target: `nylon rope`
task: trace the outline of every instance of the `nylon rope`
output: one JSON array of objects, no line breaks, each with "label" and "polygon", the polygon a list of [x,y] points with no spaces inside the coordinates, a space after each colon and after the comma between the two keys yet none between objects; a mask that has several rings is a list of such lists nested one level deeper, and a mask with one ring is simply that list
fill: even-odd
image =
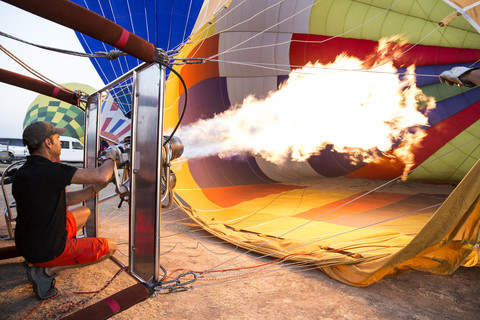
[{"label": "nylon rope", "polygon": [[[364,244],[366,245],[356,244],[353,248],[352,246],[344,247],[337,247],[338,245],[329,245],[329,249],[323,250],[327,253],[334,253],[332,252],[341,253],[347,256],[357,256],[365,253],[374,251],[400,247],[402,248],[406,245],[400,245],[388,246],[384,245],[379,248],[367,249],[354,252],[350,252],[344,253],[343,251],[351,250],[355,248],[367,247],[371,247],[371,245]],[[312,241],[308,243],[292,247],[272,253],[263,255],[259,257],[253,258],[233,264],[227,266],[224,268],[228,268],[239,264],[243,264],[247,262],[255,261],[261,259],[277,254],[301,247],[305,245],[309,245],[325,239],[333,237],[338,235],[345,234],[352,231],[346,231],[326,237],[318,240]],[[395,217],[383,220],[379,222],[356,228],[353,231],[359,230],[376,224],[381,223],[392,220],[397,218],[407,216],[418,212],[424,209],[420,209]],[[311,259],[310,262],[314,262],[319,266],[325,266],[319,262],[328,260],[320,257],[319,258]],[[308,253],[297,253],[295,254],[288,254],[281,259],[285,258],[292,255],[308,255]],[[218,270],[209,269],[201,273],[207,274],[213,272],[217,272]],[[437,204],[429,207],[435,207],[441,204]],[[335,256],[332,260],[339,260]],[[379,247],[379,245],[375,245],[375,247]]]},{"label": "nylon rope", "polygon": [[[314,258],[314,259],[290,262],[291,261],[286,262],[282,261],[282,265],[278,268],[291,267],[297,265],[304,265],[303,269],[315,269],[322,267],[337,265],[339,262],[335,263],[335,262],[330,263],[328,259],[320,258]],[[197,242],[196,247],[189,247],[178,241],[173,248],[161,254],[162,255],[169,253],[179,245],[183,246],[184,248],[196,250],[201,246],[211,253],[221,255],[236,251],[238,249],[239,245],[235,248],[231,250],[223,252],[218,252],[210,249],[200,242]],[[268,270],[263,269],[254,271],[241,271],[250,269],[253,267],[245,267],[243,268],[236,268],[234,271],[239,273],[236,275],[229,275],[223,277],[232,278],[244,277],[255,273],[263,273]],[[347,255],[353,255],[380,250],[387,248],[393,248],[402,247],[405,245],[397,245],[393,246],[383,246],[377,249],[372,249],[357,251],[353,253],[347,253]],[[223,275],[217,273],[213,276],[204,276],[204,274],[208,274],[206,270],[200,274],[202,274],[202,280],[219,280],[217,279]],[[333,252],[344,251],[347,249],[353,249],[352,245],[334,249],[326,250],[328,252]],[[354,243],[356,248],[367,246],[367,244],[363,245],[358,243]],[[228,280],[222,279],[220,283],[230,282]],[[233,270],[229,270],[227,271],[222,271],[225,275]],[[405,214],[406,215],[420,211],[419,210]],[[210,277],[215,277],[215,279],[206,279]],[[384,221],[395,219],[395,217]],[[122,253],[124,256],[128,256],[126,254]],[[314,266],[310,265],[315,262]],[[318,262],[322,260],[322,264]],[[254,266],[254,268],[258,268],[258,266]],[[225,242],[219,242],[223,244]],[[284,257],[280,259],[286,259]],[[337,259],[333,258],[331,259],[335,260]],[[194,287],[200,287],[201,285]],[[381,256],[385,254],[380,254]],[[430,207],[437,206],[435,205]],[[266,264],[272,263],[270,262]]]},{"label": "nylon rope", "polygon": [[[114,11],[114,7],[112,4],[111,0],[108,0],[108,6],[112,15],[113,19],[113,21],[117,24],[118,24],[116,16]],[[124,59],[121,60],[125,62],[126,68],[127,71],[131,69],[131,68],[129,65],[128,60],[125,56]],[[97,2],[99,6],[102,10],[102,15],[105,16],[102,5],[100,0],[97,0]],[[123,70],[123,66],[122,69],[122,74],[124,74],[127,72]],[[105,47],[105,43],[102,42],[102,43]],[[129,12],[129,16],[131,15]],[[138,59],[137,60],[138,62]]]},{"label": "nylon rope", "polygon": [[[405,215],[405,216],[408,215],[423,211],[432,208],[439,206],[442,203],[437,204],[419,209],[406,214]],[[370,225],[362,227],[363,228],[383,223],[387,221],[393,220],[404,216],[404,215],[400,215],[401,216],[396,216],[385,220],[379,221]],[[335,235],[330,235],[327,237],[322,238],[320,237],[310,237],[308,238],[304,237],[299,240],[318,239],[318,241],[325,240],[325,239],[333,237],[341,234],[333,234]],[[177,233],[172,235],[164,236],[163,238],[165,237],[174,236],[187,233],[189,232],[196,231],[204,231],[200,228],[197,228],[197,230],[194,227],[193,230],[189,230],[188,232]],[[237,242],[236,245],[238,246],[242,243],[246,242],[248,240],[244,240],[244,241]],[[218,238],[210,235],[206,237],[204,238]],[[281,230],[277,231],[274,232],[284,232]],[[338,243],[335,245],[337,246],[340,244]],[[375,237],[376,240],[379,237]],[[357,244],[358,242],[359,241],[355,242]],[[351,231],[355,231],[357,230],[353,230]],[[371,239],[373,238],[369,238],[367,239]],[[187,224],[182,224],[185,225]]]},{"label": "nylon rope", "polygon": [[[338,243],[334,245],[329,245],[335,247],[335,249],[324,250],[330,252],[334,252],[350,250],[354,248],[365,247],[365,246],[370,247],[372,245],[368,244],[361,245],[363,244],[357,242],[347,245],[348,243],[344,243],[343,248],[338,246],[343,243]],[[167,251],[161,254],[162,255],[169,253],[179,245],[181,245],[185,248],[190,249],[198,249],[199,245],[203,247],[208,251],[215,254],[224,254],[236,251],[240,245],[240,241],[235,248],[229,251],[220,253],[209,249],[199,241],[196,247],[188,247],[184,245],[180,242],[177,242],[174,247]],[[357,228],[357,230],[363,228],[395,219],[400,218],[398,217],[414,214],[426,209],[435,207],[441,205],[441,203],[437,204],[429,207],[413,211],[400,216],[394,217],[387,219],[365,226]],[[398,245],[393,246],[380,246],[383,248],[377,249],[371,249],[360,251],[352,253],[344,253],[344,255],[353,255],[369,251],[373,251],[388,248],[398,247]],[[383,237],[376,237],[365,239],[363,239],[363,242],[369,241],[373,239],[377,240],[381,238],[389,239],[393,236],[385,236]],[[343,233],[337,233],[339,234],[330,235],[312,242],[315,242],[327,239]],[[318,262],[321,258],[316,258],[311,260]],[[289,248],[284,251],[286,251],[294,248]],[[281,253],[282,251],[280,251],[275,253]],[[267,255],[259,258],[267,257]]]},{"label": "nylon rope", "polygon": [[[154,43],[156,47],[156,38],[154,42],[150,37],[150,33],[148,23],[149,25],[149,21],[147,13],[147,7],[145,1],[146,0],[143,0],[144,6],[144,18],[145,26],[147,37],[147,42]],[[156,11],[155,12],[156,14]]]},{"label": "nylon rope", "polygon": [[[233,52],[235,48],[251,40],[260,35],[281,24],[295,17],[295,16],[312,7],[322,0],[315,0],[312,4],[301,10],[296,12],[290,16],[281,21],[276,23],[251,37],[243,41],[224,51],[211,56],[206,59],[210,59],[226,53]],[[399,0],[387,8],[378,15],[360,25],[338,35],[330,37],[327,39],[317,42],[319,43],[323,43],[330,40],[340,37],[353,31],[371,22],[390,10],[402,0]],[[222,30],[222,32],[228,31],[229,29],[225,30]],[[313,43],[317,43],[316,41],[312,41]]]},{"label": "nylon rope", "polygon": [[[302,11],[296,13],[276,24],[258,33],[246,40],[220,53],[213,55],[205,60],[210,61],[214,61],[228,63],[234,63],[247,66],[257,67],[261,67],[262,63],[251,63],[253,64],[239,62],[235,62],[212,58],[226,53],[233,52],[238,50],[242,50],[259,49],[273,46],[282,45],[290,42],[286,42],[268,45],[259,46],[244,48],[233,50],[240,45],[267,31],[272,28],[285,21],[294,17],[294,16]],[[321,41],[307,41],[310,43],[323,43],[349,33],[367,24],[376,19],[385,13],[389,11],[402,0],[398,0],[393,4],[374,17],[360,25],[340,34]],[[381,66],[401,56],[409,51],[429,37],[441,27],[437,25],[432,31],[423,38],[411,46],[406,50],[390,59],[380,64],[373,66],[370,70]],[[290,72],[290,69],[270,68],[266,67],[265,69],[270,69],[272,70]],[[438,75],[417,74],[418,76],[433,77],[438,77]],[[341,71],[358,71],[356,70],[338,70]],[[239,23],[240,24],[251,19],[248,19]],[[220,31],[223,32],[227,31],[231,29],[229,29]],[[314,2],[311,6],[315,5]],[[262,65],[268,65],[267,63]],[[265,11],[266,9],[262,10]]]},{"label": "nylon rope", "polygon": [[[372,70],[384,65],[400,57],[404,54],[411,50],[419,44],[429,37],[441,27],[438,26],[435,28],[423,38],[402,52],[387,60],[375,65],[369,69],[348,69],[328,67],[322,66],[324,69],[328,69],[340,71],[355,71],[364,72],[383,73],[398,74],[409,75],[406,73],[398,73],[392,72],[378,71]],[[272,65],[276,66],[279,64],[255,63],[247,63],[230,61],[226,60],[214,59],[207,58],[206,61],[214,61],[226,63],[236,64],[262,68],[271,70],[278,71],[290,72],[292,67],[306,67],[304,66],[291,66],[287,69],[283,69],[272,67],[267,67],[268,65]],[[414,74],[417,76],[434,77],[438,77],[438,75],[422,74]],[[254,48],[261,48],[264,46],[258,46]],[[302,74],[307,74],[309,73],[299,72]],[[278,65],[281,66],[288,67],[285,65]],[[213,55],[212,57],[220,55]],[[243,49],[249,49],[248,47]]]},{"label": "nylon rope", "polygon": [[[440,206],[443,203],[439,203],[409,212],[404,214],[389,218],[356,228],[353,230],[331,234],[324,236],[305,238],[299,240],[317,239],[307,244],[299,245],[299,247],[338,236],[341,235],[363,229],[372,226],[407,216]],[[376,237],[364,238],[360,241],[350,242],[345,242],[330,244],[329,247],[335,247],[331,250],[343,251],[351,249],[355,247],[360,247],[371,246],[371,244],[363,243],[374,239],[377,241],[382,238],[387,239],[397,236],[401,234],[395,234],[397,235],[392,235]],[[200,245],[209,251],[216,254],[224,254],[229,253],[235,251],[239,248],[240,244],[247,241],[241,241],[236,243],[236,247],[229,251],[220,253],[208,249],[203,243],[197,242],[197,247],[189,247],[185,246],[182,242],[176,242],[174,247],[161,254],[167,254],[180,245],[188,249],[198,249],[199,244]],[[277,251],[273,254],[276,254],[293,249],[298,247],[292,247],[281,251]],[[270,255],[266,255],[259,258],[267,257]],[[215,242],[223,244],[226,242]],[[210,236],[210,238],[215,238],[217,237]],[[417,233],[409,235],[412,236]],[[377,244],[374,246],[378,246]]]},{"label": "nylon rope", "polygon": [[[388,8],[381,12],[380,14],[364,23],[345,32],[339,35],[334,36],[329,38],[322,41],[310,41],[316,43],[322,43],[328,41],[332,39],[348,33],[365,25],[369,23],[388,11],[400,2],[402,0],[399,0]],[[237,6],[228,11],[225,15],[221,16],[216,22],[217,23],[230,14],[235,10],[240,7],[241,4],[245,2],[245,1],[240,2]],[[232,28],[245,22],[249,20],[249,19],[241,22],[234,26],[227,29],[220,31],[225,32],[232,29]],[[202,45],[198,45],[196,50],[194,54],[189,54],[193,57]],[[284,20],[285,21],[294,17],[297,13],[292,15]],[[274,6],[271,6],[259,12],[261,13]],[[201,38],[201,40],[196,40],[202,42],[207,38]],[[311,7],[319,1],[317,1],[309,6]],[[218,60],[211,59],[211,61],[222,61],[217,59]],[[233,48],[228,49],[232,52],[234,52]],[[249,48],[243,48],[238,50],[245,50]],[[262,48],[262,46],[257,46],[256,48]],[[233,63],[229,61],[225,61],[223,62]],[[262,33],[268,30],[269,29],[265,29]],[[271,68],[272,70],[276,70],[275,68]],[[282,71],[290,71],[290,69]],[[218,14],[218,11],[214,14]],[[248,65],[247,63],[243,65]],[[251,66],[256,66],[255,64]],[[266,45],[265,47],[270,46]],[[274,26],[270,27],[271,28]],[[218,33],[213,33],[216,34]],[[254,37],[250,38],[251,39]],[[193,43],[195,42],[190,42]],[[238,63],[241,64],[243,63]],[[282,69],[277,69],[280,70]]]},{"label": "nylon rope", "polygon": [[[367,21],[344,32],[334,36],[331,36],[326,39],[317,41],[315,40],[300,40],[288,41],[267,45],[242,48],[231,50],[235,48],[235,47],[228,49],[221,53],[216,54],[219,55],[229,53],[236,52],[244,50],[257,49],[279,46],[291,43],[291,42],[306,43],[321,44],[337,38],[341,37],[362,27],[366,25],[388,12],[402,0],[398,0],[389,7],[385,9],[376,16]],[[269,28],[269,29],[276,26],[284,22],[289,19],[293,18],[297,13],[276,24]],[[258,35],[256,35],[244,41],[247,42],[249,41]],[[232,28],[220,31],[223,32],[228,31]],[[262,33],[266,32],[268,29],[266,29],[260,32]],[[310,7],[311,8],[317,3],[313,3]]]},{"label": "nylon rope", "polygon": [[[432,162],[437,160],[462,147],[479,139],[480,137],[471,140],[433,159],[429,161],[424,163],[416,168],[382,185],[371,190],[352,200],[325,213],[314,219],[295,228],[291,229],[277,237],[266,242],[246,252],[247,253],[265,245],[270,242],[279,238],[286,234],[291,232],[315,221],[324,216],[338,209],[359,199],[364,196],[377,190],[399,179],[403,176],[407,175],[418,169],[427,165]],[[430,206],[415,211],[407,214],[410,214],[431,208],[435,207],[440,205],[442,203]],[[361,227],[363,228],[385,222],[390,220],[398,218],[394,217],[387,220],[378,222],[367,226]],[[243,255],[243,254],[236,257],[226,261],[210,269],[211,270],[220,266],[227,262],[237,258]],[[326,238],[322,238],[315,241],[316,242],[327,239]],[[362,228],[357,229],[345,232],[346,233],[355,231]],[[267,256],[278,253],[278,251],[268,255]],[[307,245],[312,243],[300,245],[302,246]],[[335,235],[327,237],[329,238],[335,236]],[[403,214],[398,217],[404,216]],[[191,230],[187,231],[191,233]],[[178,233],[174,235],[182,234]],[[250,213],[246,215],[251,215]]]},{"label": "nylon rope", "polygon": [[[336,257],[321,257],[309,259],[304,259],[301,261],[291,261],[287,260],[289,256],[298,255],[306,256],[309,253],[299,253],[297,254],[292,254],[286,255],[272,262],[274,263],[278,261],[283,265],[278,268],[297,266],[300,265],[304,269],[312,270],[341,264]],[[346,256],[350,256],[358,262],[387,256],[391,253],[380,253],[367,256],[362,256],[366,253],[370,253],[381,250],[397,248],[403,248],[409,244],[407,243],[388,246],[390,245],[376,245],[376,248],[367,247],[370,249],[359,250],[355,252],[347,253],[342,253],[348,248],[340,248],[324,250],[325,254],[330,253],[341,253]],[[227,273],[232,270],[239,271],[241,270],[255,268],[256,266],[252,267],[250,266],[243,268],[228,269],[213,271],[205,271],[199,272],[201,277],[205,278],[212,277],[218,277],[216,276],[207,276],[210,272],[221,276],[222,273]],[[356,248],[361,248],[367,246],[356,246]]]},{"label": "nylon rope", "polygon": [[[90,52],[94,52],[93,51],[90,47],[89,43],[87,42],[84,33],[80,33],[76,32],[77,36],[81,37],[82,41],[82,44],[87,47]],[[92,61],[96,64],[96,70],[101,70],[103,75],[103,79],[107,80],[107,76],[101,67],[98,61],[96,59]],[[117,79],[120,75],[117,74],[116,68],[114,68],[114,66],[113,61],[109,61],[110,66],[115,76]],[[96,1],[100,9],[103,16],[105,16],[102,5],[101,5],[100,1]],[[106,52],[108,51],[105,43],[101,42],[100,41],[100,45],[103,46],[103,47]],[[121,70],[122,74],[124,74],[123,67],[119,60],[118,64]],[[89,10],[91,10],[88,5],[88,3],[84,0],[84,7],[88,9]]]},{"label": "nylon rope", "polygon": [[[393,72],[373,70],[374,66],[370,69],[353,69],[341,68],[322,66],[321,69],[336,71],[349,72],[363,72],[367,73],[390,74],[395,74],[399,75],[410,76],[431,77],[438,78],[439,75],[435,74],[410,73],[406,72]],[[291,69],[283,69],[271,67],[267,66],[274,64],[260,63],[250,63],[237,61],[213,59],[208,61],[213,61],[232,64],[241,65],[266,69],[277,71],[291,72]],[[303,68],[308,70],[309,68],[314,69],[318,69],[318,67],[310,66],[291,66],[294,68]],[[310,75],[315,75],[315,73],[310,73],[306,71],[300,71],[296,70],[299,74]],[[278,65],[283,66],[288,67],[285,65]]]},{"label": "nylon rope", "polygon": [[113,50],[109,52],[98,52],[90,54],[63,49],[46,46],[30,42],[0,31],[0,35],[22,43],[37,47],[42,49],[51,51],[59,53],[71,55],[80,57],[95,58],[106,58],[110,60],[113,60],[123,55],[128,55],[121,51],[117,50]]},{"label": "nylon rope", "polygon": [[[182,47],[186,44],[188,43],[192,44],[193,43],[200,42],[200,44],[197,44],[195,51],[191,52],[189,56],[195,56],[202,46],[204,42],[207,38],[206,36],[204,37],[200,35],[203,33],[207,36],[209,28],[204,28],[204,30],[199,34],[200,38],[200,40],[192,41],[193,42],[188,42],[189,38],[185,42],[178,45],[177,47],[181,48]],[[239,6],[248,0],[242,0],[242,1],[235,6],[235,7],[230,10],[224,15],[215,21],[218,23],[229,15],[232,15],[235,10],[241,7]],[[214,12],[213,17],[217,17],[216,16],[222,8],[220,8],[224,5],[220,2],[219,3],[218,1],[217,6],[213,11]],[[184,66],[181,66],[178,71],[180,71],[183,67]],[[209,24],[211,22],[207,22],[203,25]],[[167,84],[168,82],[170,80],[167,80]],[[206,15],[206,10],[205,13]]]},{"label": "nylon rope", "polygon": [[189,4],[188,11],[186,19],[185,26],[182,38],[184,40],[181,42],[185,42],[187,29],[189,24],[189,22],[193,0],[190,0]]},{"label": "nylon rope", "polygon": [[[419,166],[401,175],[382,184],[343,204],[321,215],[290,230],[274,238],[269,240],[262,244],[255,247],[236,257],[223,262],[209,269],[209,270],[213,270],[225,264],[246,254],[264,246],[269,243],[282,237],[309,224],[314,222],[320,218],[337,210],[357,200],[382,188],[387,185],[396,181],[420,168],[425,166],[433,162],[470,143],[479,139],[480,137],[476,137],[458,147],[455,148],[429,161],[423,163]],[[270,256],[271,254],[267,255]]]},{"label": "nylon rope", "polygon": [[[305,259],[301,261],[291,261],[287,260],[289,256],[297,255],[299,254],[290,254],[269,262],[263,263],[259,265],[213,271],[212,272],[204,271],[199,271],[189,270],[198,274],[198,280],[202,280],[215,281],[220,279],[220,281],[215,284],[220,284],[230,282],[229,279],[248,276],[257,273],[264,273],[274,271],[285,271],[285,268],[290,269],[296,268],[301,271],[310,270],[338,265],[340,263],[335,261],[336,257]],[[348,254],[358,261],[359,260],[370,260],[374,258],[382,257],[386,255],[381,253],[372,256],[356,258],[354,256],[381,250],[393,248],[402,248],[404,247],[409,243],[392,246],[383,246],[380,248],[361,250],[355,253]],[[331,253],[339,252],[342,249],[333,249],[331,250],[325,250]],[[171,272],[170,276],[177,271],[181,271],[186,269],[178,269]],[[204,285],[195,285],[195,288],[200,287]],[[230,274],[234,272],[234,276]]]},{"label": "nylon rope", "polygon": [[210,249],[201,242],[197,241],[195,247],[190,247],[185,245],[181,242],[176,242],[172,248],[160,254],[160,256],[167,254],[174,250],[179,245],[183,247],[183,248],[195,250],[199,248],[199,247],[203,247],[206,250],[214,254],[220,255],[224,255],[229,253],[234,252],[240,248],[238,243],[232,250],[230,250],[223,252],[217,252]]},{"label": "nylon rope", "polygon": [[[121,71],[120,77],[123,73],[124,74],[130,70],[126,57],[124,57],[124,58],[118,61],[118,66],[120,67]],[[110,12],[113,18],[113,22],[117,24],[117,20],[113,10],[111,0],[108,0],[108,4],[105,4],[107,10],[110,10]],[[102,15],[102,16],[106,17],[105,11],[102,4],[102,1],[98,0],[97,0],[97,4],[101,11]],[[110,62],[112,70],[115,70],[115,65],[114,67],[113,61]],[[101,42],[101,45],[107,50],[106,44],[103,42]]]},{"label": "nylon rope", "polygon": [[73,94],[75,92],[55,82],[42,74],[31,67],[19,58],[9,51],[4,47],[0,44],[0,50],[2,51],[9,57],[17,63],[27,71],[38,78],[44,82],[55,86],[62,89],[63,90]]},{"label": "nylon rope", "polygon": [[253,36],[233,46],[228,49],[213,55],[207,58],[207,60],[217,57],[222,54],[228,53],[237,47],[245,43],[275,27],[291,19],[297,15],[310,8],[321,0],[315,0],[312,4],[303,9],[296,12],[289,17],[286,18],[281,21],[276,23],[260,32],[258,32]]}]

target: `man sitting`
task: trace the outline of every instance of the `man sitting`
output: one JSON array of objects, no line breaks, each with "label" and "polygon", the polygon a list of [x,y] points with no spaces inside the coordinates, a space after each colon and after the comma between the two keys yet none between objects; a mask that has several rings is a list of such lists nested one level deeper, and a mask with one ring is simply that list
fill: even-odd
[{"label": "man sitting", "polygon": [[[61,153],[61,144],[58,135],[66,133],[66,129],[57,128],[46,122],[41,121],[30,124],[23,132],[23,142],[28,148],[30,153],[24,165],[18,169],[13,178],[12,192],[17,204],[17,213],[15,235],[16,247],[25,259],[34,266],[27,267],[27,275],[32,283],[36,296],[40,299],[47,299],[56,295],[58,291],[55,287],[55,278],[58,272],[65,269],[85,266],[102,261],[113,255],[116,250],[116,244],[114,240],[98,237],[90,237],[76,238],[77,231],[81,229],[86,222],[91,211],[83,206],[67,211],[68,206],[78,204],[95,195],[100,189],[99,185],[105,186],[111,179],[114,168],[114,162],[119,155],[114,149],[108,156],[112,161],[105,160],[100,167],[93,169],[80,169],[54,161]],[[78,191],[66,192],[66,186],[72,184],[93,184]]]}]

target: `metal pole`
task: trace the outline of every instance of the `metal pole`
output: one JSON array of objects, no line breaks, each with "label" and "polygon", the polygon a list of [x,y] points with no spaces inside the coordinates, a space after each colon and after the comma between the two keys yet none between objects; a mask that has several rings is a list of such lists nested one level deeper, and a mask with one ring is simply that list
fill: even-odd
[{"label": "metal pole", "polygon": [[137,162],[135,151],[136,149],[137,112],[138,100],[138,72],[134,71],[132,74],[132,84],[133,88],[132,93],[131,126],[131,134],[130,143],[131,153],[130,157],[131,165],[131,183],[129,199],[130,199],[129,212],[129,250],[130,248],[129,257],[129,272],[133,274],[134,259],[135,253],[135,212],[134,208],[136,207],[134,193],[135,195],[136,176],[137,168],[136,170]]},{"label": "metal pole", "polygon": [[160,234],[161,212],[161,200],[162,196],[161,193],[162,171],[162,161],[163,139],[163,117],[164,105],[165,83],[165,68],[163,65],[159,65],[160,71],[159,87],[159,92],[157,136],[157,162],[156,191],[156,195],[155,240],[155,248],[154,271],[154,281],[159,281],[160,259]]}]

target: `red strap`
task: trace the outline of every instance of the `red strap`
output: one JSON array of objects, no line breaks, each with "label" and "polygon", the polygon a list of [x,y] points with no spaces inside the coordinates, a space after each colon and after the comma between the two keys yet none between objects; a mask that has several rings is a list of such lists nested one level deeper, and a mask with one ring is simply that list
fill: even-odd
[{"label": "red strap", "polygon": [[120,38],[115,46],[115,47],[119,49],[123,49],[123,48],[126,44],[128,40],[129,36],[130,33],[125,29],[123,29],[122,33]]},{"label": "red strap", "polygon": [[57,97],[57,96],[59,92],[60,91],[58,87],[55,87],[53,90],[52,98],[53,96],[54,98]]},{"label": "red strap", "polygon": [[111,309],[114,313],[117,313],[122,310],[121,309],[119,305],[116,300],[115,300],[110,297],[108,297],[103,300]]}]

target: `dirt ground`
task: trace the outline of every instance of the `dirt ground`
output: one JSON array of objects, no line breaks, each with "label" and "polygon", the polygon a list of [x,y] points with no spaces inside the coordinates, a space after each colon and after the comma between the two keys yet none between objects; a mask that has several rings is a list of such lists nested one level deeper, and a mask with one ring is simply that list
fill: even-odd
[{"label": "dirt ground", "polygon": [[[480,268],[460,268],[452,275],[438,275],[416,272],[404,274],[395,278],[386,278],[368,287],[362,288],[352,287],[331,279],[319,270],[308,266],[272,265],[268,268],[242,275],[238,274],[219,275],[217,279],[199,280],[191,284],[189,291],[153,296],[112,317],[114,319],[297,319],[480,319]],[[217,266],[245,252],[200,230],[178,207],[162,212],[161,251],[161,263],[169,273],[178,268],[204,270]],[[72,302],[78,302],[93,295],[80,295],[74,292],[96,291],[106,285],[119,270],[119,265],[109,260],[100,264],[78,269],[65,270],[57,278],[56,286],[63,295],[38,307],[27,319],[41,319],[48,315],[54,318]],[[0,319],[21,319],[42,303],[36,299],[21,262],[22,258],[0,260]],[[124,205],[117,210],[118,198],[100,204],[100,235],[115,239],[120,245],[115,257],[128,265],[128,206]],[[108,287],[86,304],[91,304],[137,283],[130,275],[123,271]],[[251,253],[242,255],[241,260],[255,259],[251,264],[271,263],[273,259],[263,258]],[[5,220],[0,218],[0,235],[7,235]],[[0,247],[10,246],[15,243],[10,240],[0,240]],[[113,193],[113,186],[102,192],[102,196]],[[0,207],[4,209],[5,203],[2,196]]]}]

